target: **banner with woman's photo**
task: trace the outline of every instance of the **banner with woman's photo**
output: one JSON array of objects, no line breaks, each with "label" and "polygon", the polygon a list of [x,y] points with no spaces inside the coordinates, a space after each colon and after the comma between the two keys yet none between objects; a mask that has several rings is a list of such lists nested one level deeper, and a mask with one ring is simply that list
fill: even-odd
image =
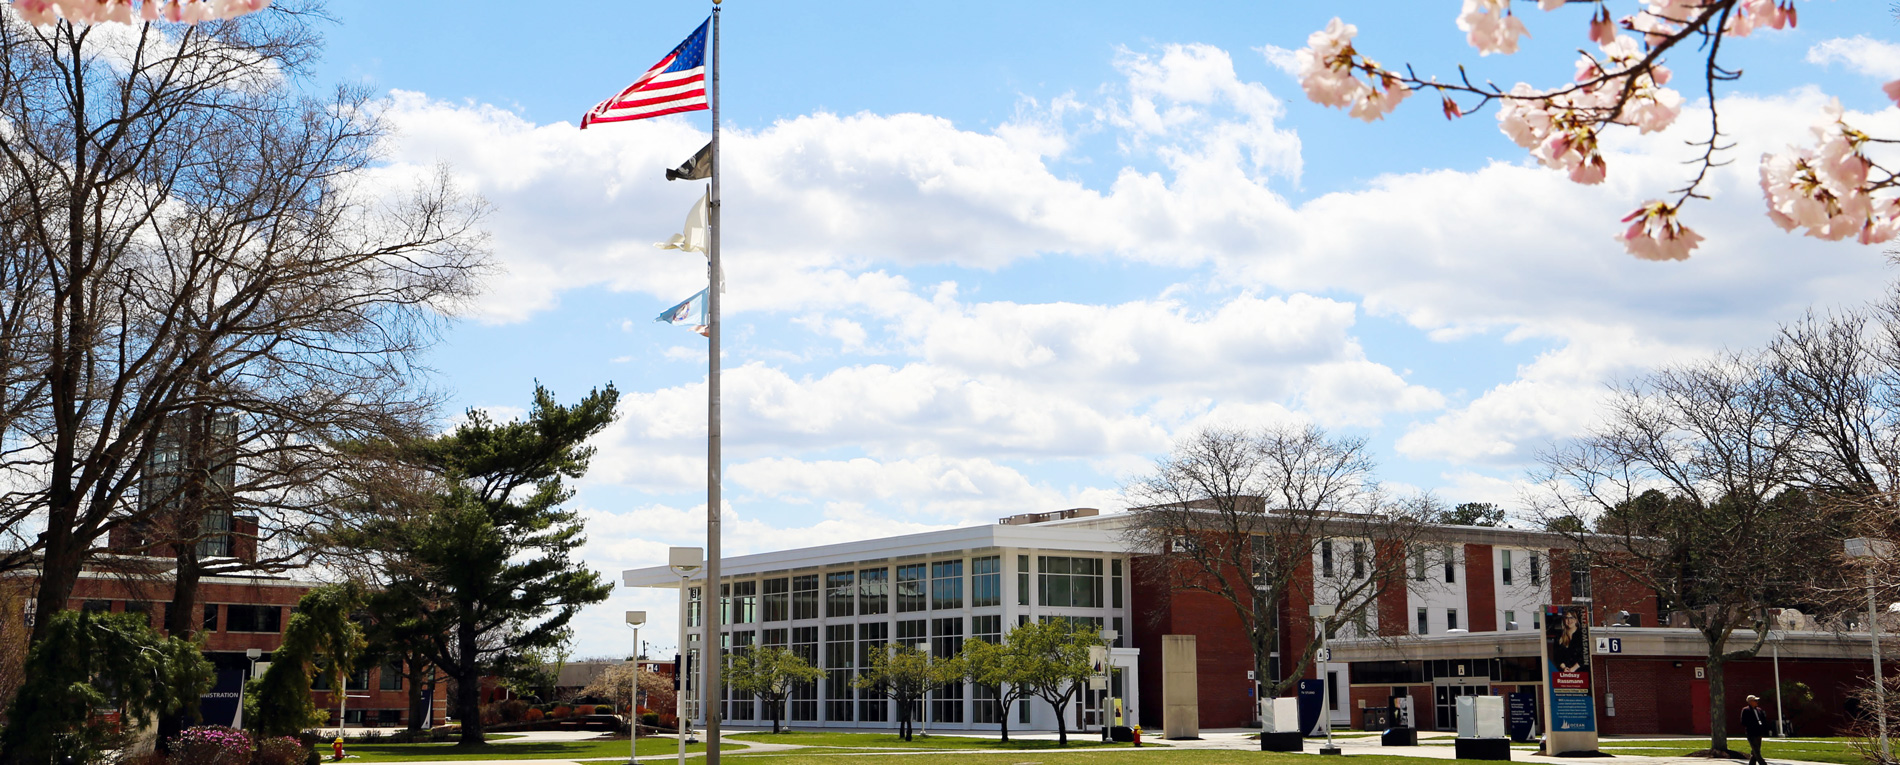
[{"label": "banner with woman's photo", "polygon": [[1547,690],[1547,730],[1554,733],[1582,733],[1595,731],[1594,706],[1591,669],[1591,644],[1589,634],[1590,613],[1587,605],[1546,605],[1544,609],[1544,633],[1545,686]]}]

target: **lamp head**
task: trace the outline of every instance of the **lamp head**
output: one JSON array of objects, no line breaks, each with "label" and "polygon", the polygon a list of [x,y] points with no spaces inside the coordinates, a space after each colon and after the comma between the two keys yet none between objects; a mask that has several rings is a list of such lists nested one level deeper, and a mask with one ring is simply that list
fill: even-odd
[{"label": "lamp head", "polygon": [[670,547],[669,552],[669,566],[675,575],[683,577],[689,577],[699,572],[704,566],[704,554],[702,548],[694,547]]},{"label": "lamp head", "polygon": [[262,649],[256,648],[250,648],[246,650],[247,660],[256,661],[260,659],[263,653]]},{"label": "lamp head", "polygon": [[637,627],[643,625],[646,620],[646,611],[625,611],[625,617],[626,623],[631,626]]}]

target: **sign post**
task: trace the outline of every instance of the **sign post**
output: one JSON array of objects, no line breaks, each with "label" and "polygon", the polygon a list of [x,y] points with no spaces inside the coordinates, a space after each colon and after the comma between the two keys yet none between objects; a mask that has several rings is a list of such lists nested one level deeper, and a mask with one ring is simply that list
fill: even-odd
[{"label": "sign post", "polygon": [[1544,610],[1544,638],[1542,645],[1546,702],[1544,706],[1546,735],[1543,754],[1549,756],[1598,751],[1598,738],[1590,662],[1593,644],[1589,632],[1589,607],[1585,605],[1545,605]]}]

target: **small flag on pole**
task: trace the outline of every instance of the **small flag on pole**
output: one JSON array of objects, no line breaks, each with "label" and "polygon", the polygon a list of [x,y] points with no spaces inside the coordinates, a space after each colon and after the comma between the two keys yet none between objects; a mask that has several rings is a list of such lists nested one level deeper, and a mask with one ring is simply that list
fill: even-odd
[{"label": "small flag on pole", "polygon": [[692,207],[683,225],[682,233],[674,235],[664,242],[655,242],[654,247],[662,249],[673,249],[705,253],[709,239],[707,228],[709,190]]},{"label": "small flag on pole", "polygon": [[712,169],[712,145],[708,143],[692,157],[683,163],[678,169],[667,169],[665,173],[667,181],[678,180],[698,180],[710,178]]},{"label": "small flag on pole", "polygon": [[586,129],[591,123],[629,121],[689,111],[708,109],[705,75],[705,56],[710,18],[670,53],[617,95],[600,103],[581,120],[581,128]]},{"label": "small flag on pole", "polygon": [[694,331],[704,336],[708,334],[708,324],[706,316],[708,290],[702,290],[691,297],[668,309],[657,317],[655,321],[673,324],[692,324]]}]

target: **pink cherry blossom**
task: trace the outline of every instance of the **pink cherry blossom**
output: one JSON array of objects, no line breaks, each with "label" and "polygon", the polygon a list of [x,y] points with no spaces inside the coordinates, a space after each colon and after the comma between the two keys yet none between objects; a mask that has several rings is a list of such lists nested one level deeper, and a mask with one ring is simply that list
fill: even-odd
[{"label": "pink cherry blossom", "polygon": [[1557,10],[1565,4],[1567,0],[1539,0],[1539,5],[1540,9],[1548,12]]},{"label": "pink cherry blossom", "polygon": [[1617,36],[1616,27],[1607,8],[1604,7],[1594,16],[1590,25],[1589,39],[1600,45],[1608,45]]},{"label": "pink cherry blossom", "polygon": [[1670,88],[1651,89],[1640,97],[1632,98],[1628,109],[1629,123],[1639,128],[1639,132],[1646,134],[1666,129],[1680,115],[1684,100],[1680,94]]},{"label": "pink cherry blossom", "polygon": [[30,24],[41,26],[53,25],[57,22],[58,16],[51,0],[14,0],[13,7],[23,20]]},{"label": "pink cherry blossom", "polygon": [[1895,80],[1884,85],[1882,89],[1887,96],[1898,104],[1900,104],[1900,80]]},{"label": "pink cherry blossom", "polygon": [[1352,74],[1352,40],[1357,28],[1334,17],[1325,29],[1311,33],[1307,47],[1297,53],[1301,83],[1310,100],[1326,106],[1345,107],[1352,104],[1364,86]]},{"label": "pink cherry blossom", "polygon": [[1615,238],[1623,243],[1630,254],[1645,260],[1662,261],[1687,259],[1703,238],[1691,229],[1682,225],[1676,218],[1677,208],[1658,200],[1651,200],[1622,219],[1632,225]]},{"label": "pink cherry blossom", "polygon": [[185,0],[180,13],[180,19],[183,23],[195,24],[212,19],[209,4],[200,0]]},{"label": "pink cherry blossom", "polygon": [[1529,35],[1522,21],[1509,13],[1509,0],[1465,0],[1462,11],[1457,21],[1458,27],[1467,32],[1467,41],[1483,55],[1494,53],[1512,54],[1517,51],[1519,37]]},{"label": "pink cherry blossom", "polygon": [[1354,102],[1349,111],[1350,116],[1370,122],[1378,120],[1396,108],[1400,102],[1410,95],[1411,90],[1391,76],[1381,77],[1384,88],[1365,87]]},{"label": "pink cherry blossom", "polygon": [[183,10],[181,6],[180,0],[167,0],[162,12],[162,16],[166,21],[179,22],[183,20]]}]

